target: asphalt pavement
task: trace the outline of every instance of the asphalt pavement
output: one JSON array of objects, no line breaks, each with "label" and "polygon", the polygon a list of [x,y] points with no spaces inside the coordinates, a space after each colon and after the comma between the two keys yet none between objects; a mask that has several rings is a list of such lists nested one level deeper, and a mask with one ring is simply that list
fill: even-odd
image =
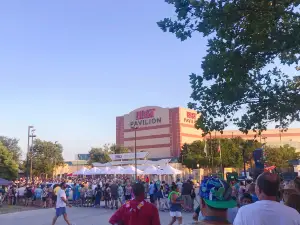
[{"label": "asphalt pavement", "polygon": [[[54,208],[49,209],[42,209],[27,211],[6,214],[0,215],[0,224],[3,225],[51,225],[52,219],[55,214]],[[77,208],[73,207],[67,209],[68,215],[71,222],[76,225],[109,225],[108,221],[111,215],[113,214],[114,210],[110,210],[101,208]],[[167,225],[170,220],[169,212],[160,212],[161,225]],[[183,213],[184,223],[188,223],[192,221],[192,213]],[[62,225],[66,224],[61,216],[57,221],[56,225]]]}]

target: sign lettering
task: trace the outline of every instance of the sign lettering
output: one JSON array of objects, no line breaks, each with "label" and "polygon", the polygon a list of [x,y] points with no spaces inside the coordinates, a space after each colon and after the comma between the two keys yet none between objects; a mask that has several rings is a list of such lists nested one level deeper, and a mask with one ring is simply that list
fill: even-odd
[{"label": "sign lettering", "polygon": [[162,118],[160,117],[155,117],[155,109],[153,108],[151,109],[144,110],[138,111],[136,112],[136,116],[135,121],[130,122],[130,127],[138,127],[150,125],[154,124],[158,124],[162,122]]},{"label": "sign lettering", "polygon": [[197,114],[192,112],[187,112],[186,117],[185,119],[184,117],[184,122],[186,123],[195,124],[195,122]]},{"label": "sign lettering", "polygon": [[155,109],[147,109],[149,110],[144,110],[136,112],[136,120],[146,119],[149,118],[153,118],[154,116]]}]

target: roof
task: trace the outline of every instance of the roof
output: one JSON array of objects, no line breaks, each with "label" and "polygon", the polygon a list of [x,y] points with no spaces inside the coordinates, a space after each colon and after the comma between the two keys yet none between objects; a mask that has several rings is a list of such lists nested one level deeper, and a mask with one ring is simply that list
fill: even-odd
[{"label": "roof", "polygon": [[[93,163],[93,166],[97,167],[116,166],[121,165],[119,166],[126,165],[131,165],[135,164],[135,161],[133,160],[130,160],[126,161],[114,161],[106,163]],[[156,161],[152,160],[137,160],[137,164],[140,165],[165,165],[169,163],[170,161],[170,159],[161,159]]]}]

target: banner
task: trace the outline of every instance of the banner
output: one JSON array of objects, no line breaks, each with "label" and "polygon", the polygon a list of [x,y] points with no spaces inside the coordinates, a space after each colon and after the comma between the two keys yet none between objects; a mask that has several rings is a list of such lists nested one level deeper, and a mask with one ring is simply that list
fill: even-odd
[{"label": "banner", "polygon": [[[135,158],[135,154],[133,153],[126,153],[122,154],[110,154],[109,157],[110,157],[112,161],[123,160],[131,160]],[[146,158],[149,153],[147,152],[137,152],[136,155],[137,155],[137,159],[142,159]]]}]

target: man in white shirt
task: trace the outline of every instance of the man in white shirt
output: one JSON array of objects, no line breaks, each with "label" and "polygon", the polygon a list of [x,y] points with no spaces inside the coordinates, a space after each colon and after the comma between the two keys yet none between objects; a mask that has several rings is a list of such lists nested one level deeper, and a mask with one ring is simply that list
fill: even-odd
[{"label": "man in white shirt", "polygon": [[70,208],[71,206],[67,201],[65,190],[67,186],[65,182],[62,182],[60,186],[60,189],[57,194],[56,209],[56,214],[54,218],[53,219],[52,225],[54,225],[56,222],[57,218],[63,215],[64,219],[68,225],[72,225],[71,224],[68,219],[66,211],[66,206],[68,205]]},{"label": "man in white shirt", "polygon": [[295,225],[300,225],[300,216],[298,212],[294,209],[284,205],[276,201],[280,183],[279,177],[275,174],[267,173],[262,173],[257,179],[255,189],[256,194],[259,200],[255,203],[244,206],[240,208],[234,221],[233,225]]}]

